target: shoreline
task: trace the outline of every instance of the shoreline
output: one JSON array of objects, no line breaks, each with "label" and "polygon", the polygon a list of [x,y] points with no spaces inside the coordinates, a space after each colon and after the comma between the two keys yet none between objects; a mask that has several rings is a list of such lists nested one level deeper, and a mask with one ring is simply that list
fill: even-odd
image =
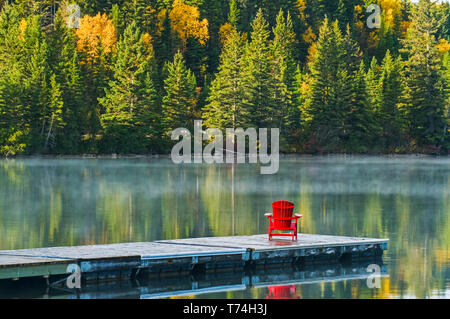
[{"label": "shoreline", "polygon": [[[52,159],[156,159],[165,158],[170,159],[172,155],[168,154],[76,154],[72,155],[62,154],[32,154],[22,155],[24,154],[7,157],[5,156],[0,156],[0,159],[29,159],[33,158]],[[314,158],[337,157],[341,158],[350,157],[374,157],[397,158],[421,157],[426,158],[443,158],[450,157],[450,154],[411,153],[403,153],[401,154],[395,153],[334,153],[318,154],[296,153],[280,153],[279,158],[294,158],[299,157]]]}]

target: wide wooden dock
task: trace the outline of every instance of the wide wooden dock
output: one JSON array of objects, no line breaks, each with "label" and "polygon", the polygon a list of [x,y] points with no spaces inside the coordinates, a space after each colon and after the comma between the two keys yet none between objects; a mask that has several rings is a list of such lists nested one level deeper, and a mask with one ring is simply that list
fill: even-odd
[{"label": "wide wooden dock", "polygon": [[328,263],[346,259],[358,260],[382,256],[387,247],[388,239],[361,238],[323,235],[299,234],[297,242],[286,239],[274,239],[269,242],[267,234],[262,235],[222,237],[212,237],[156,241],[152,242],[130,243],[42,248],[0,251],[0,279],[15,279],[37,277],[49,278],[55,276],[68,276],[68,266],[74,264],[78,265],[83,280],[101,280],[136,277],[143,274],[157,275],[161,276],[194,271],[215,271],[223,269],[233,269],[264,265],[312,263]]}]

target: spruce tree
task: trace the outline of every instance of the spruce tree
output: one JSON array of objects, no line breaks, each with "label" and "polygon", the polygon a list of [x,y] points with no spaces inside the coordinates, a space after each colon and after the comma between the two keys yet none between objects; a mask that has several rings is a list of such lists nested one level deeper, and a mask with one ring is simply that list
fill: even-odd
[{"label": "spruce tree", "polygon": [[248,92],[242,77],[242,58],[245,45],[245,41],[241,33],[233,29],[231,34],[224,46],[220,59],[220,63],[218,73],[212,83],[208,100],[209,103],[205,106],[203,116],[206,126],[211,127],[215,127],[223,129],[228,128],[243,127],[247,126],[249,119],[247,98]]},{"label": "spruce tree", "polygon": [[120,8],[118,4],[114,4],[111,9],[111,11],[110,15],[116,30],[117,34],[122,34],[124,27],[125,23],[124,14],[122,10]]},{"label": "spruce tree", "polygon": [[83,80],[76,48],[76,38],[72,29],[67,28],[62,12],[59,10],[56,15],[54,28],[50,34],[50,56],[49,61],[51,61],[50,67],[56,76],[56,80],[61,87],[61,95],[63,102],[63,106],[62,117],[65,124],[63,128],[60,132],[61,138],[57,137],[56,151],[64,153],[77,153],[83,151],[82,144],[82,136],[86,133],[87,121],[86,115],[88,110],[86,101],[84,97],[85,90],[83,84]]},{"label": "spruce tree", "polygon": [[343,45],[343,38],[337,22],[330,25],[326,17],[320,29],[319,37],[316,46],[316,51],[309,66],[311,74],[310,90],[307,98],[302,107],[302,119],[307,127],[308,132],[314,139],[319,146],[328,149],[336,149],[344,136],[344,126],[345,116],[347,112],[348,104],[342,104],[343,100],[347,101],[349,96],[349,87],[347,84],[349,75],[344,66],[346,54]]},{"label": "spruce tree", "polygon": [[366,86],[366,79],[365,66],[363,61],[361,61],[359,69],[356,73],[350,80],[352,87],[352,92],[350,104],[351,106],[346,117],[346,128],[348,131],[348,137],[346,143],[346,150],[352,152],[367,152],[373,149],[374,137],[376,137],[376,127],[374,121],[374,114],[370,108],[368,98]]},{"label": "spruce tree", "polygon": [[381,100],[380,74],[379,66],[376,58],[374,56],[371,61],[369,69],[366,75],[366,89],[367,91],[369,104],[374,112],[380,110]]},{"label": "spruce tree", "polygon": [[163,97],[162,108],[162,121],[165,131],[164,133],[169,136],[170,131],[180,127],[189,128],[193,126],[193,115],[195,111],[197,101],[196,90],[196,80],[194,75],[186,66],[183,56],[179,50],[174,57],[173,62],[168,62],[165,67],[166,68],[167,76],[164,81],[165,96]]},{"label": "spruce tree", "polygon": [[446,85],[446,104],[444,114],[446,116],[446,120],[444,132],[446,132],[445,139],[445,146],[448,150],[450,147],[450,134],[448,133],[450,126],[450,52],[448,52],[444,55],[443,60],[443,64],[445,69]]},{"label": "spruce tree", "polygon": [[346,31],[345,35],[343,39],[343,48],[345,51],[345,58],[344,62],[348,71],[350,75],[356,75],[360,70],[360,65],[363,55],[360,49],[358,42],[354,39],[349,25],[347,23],[346,27]]},{"label": "spruce tree", "polygon": [[281,9],[276,19],[277,23],[273,30],[274,38],[272,45],[272,54],[273,58],[272,75],[274,82],[274,125],[280,129],[281,137],[287,137],[291,128],[298,127],[299,121],[298,109],[294,101],[295,97],[295,89],[296,65],[293,57],[296,44],[295,35],[291,18],[288,11],[286,19]]},{"label": "spruce tree", "polygon": [[249,95],[249,113],[251,117],[251,124],[256,127],[270,127],[275,117],[274,110],[275,112],[273,95],[274,89],[274,82],[271,76],[272,61],[270,52],[269,39],[270,34],[267,21],[265,20],[261,8],[252,23],[251,42],[246,47],[243,59],[243,80],[248,91]]},{"label": "spruce tree", "polygon": [[[401,136],[401,131],[400,116],[398,106],[402,90],[402,71],[403,63],[400,58],[394,59],[388,50],[385,57],[382,62],[379,83],[381,94],[379,108],[377,109],[376,116],[382,129],[381,135],[380,137],[385,149],[389,149],[392,147],[396,147],[400,146]],[[395,151],[395,149],[391,149],[391,151]]]},{"label": "spruce tree", "polygon": [[23,42],[17,40],[21,38],[19,24],[19,14],[16,9],[11,5],[6,4],[0,13],[0,71],[1,75],[0,80],[0,153],[6,155],[13,155],[26,149],[29,143],[29,126],[27,122],[29,111],[23,103],[24,94],[23,81],[23,73],[22,46]]},{"label": "spruce tree", "polygon": [[231,24],[236,30],[239,30],[240,16],[240,10],[238,6],[238,4],[236,0],[231,0],[230,3],[229,7],[228,20]]},{"label": "spruce tree", "polygon": [[[54,148],[57,142],[56,139],[65,124],[63,118],[63,107],[64,103],[62,98],[62,94],[59,83],[56,82],[56,77],[53,73],[50,78],[50,82],[48,103],[45,107],[49,109],[45,113],[47,125],[45,128],[44,137],[45,138],[44,147],[45,150],[49,150]],[[61,134],[59,138],[63,138]]]},{"label": "spruce tree", "polygon": [[443,145],[446,133],[445,126],[446,121],[444,112],[445,100],[445,80],[441,61],[436,46],[436,40],[435,35],[439,28],[439,22],[436,16],[436,6],[431,0],[420,0],[412,12],[412,25],[408,28],[407,38],[404,45],[408,58],[405,64],[404,89],[400,106],[407,120],[407,130],[411,137],[419,146],[428,146],[439,147]]},{"label": "spruce tree", "polygon": [[49,50],[47,42],[40,24],[39,16],[30,16],[26,21],[26,26],[23,35],[23,53],[22,57],[24,66],[24,76],[23,83],[25,91],[23,102],[28,112],[27,120],[30,127],[31,142],[30,151],[35,152],[42,152],[46,145],[46,134],[49,130],[51,125],[52,111],[49,106],[50,100],[50,85],[49,80],[52,75],[50,70],[48,57],[49,55]]},{"label": "spruce tree", "polygon": [[98,100],[105,110],[101,117],[101,123],[104,133],[104,139],[102,145],[103,151],[111,152],[126,153],[136,152],[141,153],[150,151],[150,143],[155,134],[156,115],[158,111],[157,96],[151,78],[153,57],[152,53],[146,45],[139,27],[133,21],[125,30],[123,35],[117,45],[117,53],[113,67],[114,76],[105,92],[105,97]]}]

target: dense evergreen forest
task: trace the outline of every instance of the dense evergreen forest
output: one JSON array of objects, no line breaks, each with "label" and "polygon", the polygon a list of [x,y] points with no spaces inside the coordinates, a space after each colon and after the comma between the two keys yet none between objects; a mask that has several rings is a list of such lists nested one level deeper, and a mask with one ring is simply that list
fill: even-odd
[{"label": "dense evergreen forest", "polygon": [[[173,144],[168,133],[176,127],[192,128],[194,119],[202,119],[205,127],[231,128],[236,127],[279,127],[281,151],[299,153],[406,153],[415,152],[447,154],[450,147],[450,6],[448,2],[397,0],[101,0],[61,0],[0,0],[0,154],[11,156],[18,154],[52,154],[115,153],[128,154],[168,153]],[[367,21],[377,22],[368,8],[372,2],[381,6],[379,25],[370,27]]]}]

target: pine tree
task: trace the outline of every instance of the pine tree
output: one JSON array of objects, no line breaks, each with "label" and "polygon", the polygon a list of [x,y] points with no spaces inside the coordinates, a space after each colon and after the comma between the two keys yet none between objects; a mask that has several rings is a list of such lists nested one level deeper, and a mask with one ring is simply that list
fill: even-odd
[{"label": "pine tree", "polygon": [[46,121],[47,124],[45,128],[44,137],[45,135],[44,149],[48,150],[54,148],[56,144],[56,137],[59,131],[63,128],[65,124],[63,120],[63,106],[62,93],[59,85],[56,80],[56,77],[53,73],[50,78],[50,83],[48,103],[46,106],[47,109],[45,113]]},{"label": "pine tree", "polygon": [[369,105],[374,112],[378,112],[381,107],[381,100],[382,96],[380,82],[380,69],[376,57],[373,57],[371,61],[369,69],[366,75],[366,88],[368,97],[368,101]]},{"label": "pine tree", "polygon": [[272,61],[270,52],[269,39],[270,34],[267,23],[263,16],[262,10],[260,9],[252,23],[251,41],[244,51],[243,64],[243,79],[245,86],[248,90],[249,98],[248,102],[249,106],[249,113],[251,117],[251,124],[257,127],[270,127],[275,117],[274,110],[274,101],[273,97],[274,87],[274,82],[271,76]]},{"label": "pine tree", "polygon": [[123,6],[124,10],[124,17],[125,15],[124,21],[125,25],[128,25],[134,22],[141,28],[142,28],[145,23],[146,15],[146,10],[148,6],[148,1],[146,0],[131,0],[124,2]]},{"label": "pine tree", "polygon": [[349,25],[347,23],[346,27],[346,31],[345,35],[343,39],[343,48],[345,51],[345,60],[346,68],[350,75],[356,75],[360,70],[360,65],[363,55],[357,42],[354,38]]},{"label": "pine tree", "polygon": [[407,129],[412,139],[416,141],[419,146],[424,146],[431,145],[439,148],[443,143],[445,139],[446,131],[444,131],[446,121],[444,112],[445,100],[444,74],[442,68],[442,64],[436,46],[435,34],[439,28],[439,24],[436,17],[435,4],[429,0],[420,0],[412,13],[412,24],[408,30],[407,38],[405,42],[405,50],[408,56],[405,66],[404,88],[400,107],[404,113],[407,119]]},{"label": "pine tree", "polygon": [[239,30],[240,16],[240,10],[238,6],[238,4],[236,0],[231,0],[230,2],[229,9],[228,20],[231,24],[236,30]]},{"label": "pine tree", "polygon": [[446,121],[444,131],[446,132],[445,141],[445,146],[448,150],[450,147],[450,135],[448,131],[449,131],[450,125],[450,52],[448,52],[444,55],[443,59],[443,63],[446,73],[445,71],[446,83],[446,105],[445,109],[444,114],[446,117]]},{"label": "pine tree", "polygon": [[45,145],[46,137],[46,133],[51,125],[51,117],[52,111],[49,107],[50,99],[50,85],[49,81],[51,74],[48,61],[49,51],[48,45],[40,25],[40,21],[38,16],[30,16],[26,21],[23,36],[23,45],[24,53],[22,57],[24,66],[24,77],[23,81],[25,92],[23,103],[28,112],[27,118],[29,122],[31,139],[30,150],[34,152],[42,151]]},{"label": "pine tree", "polygon": [[118,4],[114,4],[111,9],[111,13],[110,16],[116,30],[117,34],[122,34],[124,28],[125,22],[123,11],[120,8]]},{"label": "pine tree", "polygon": [[19,14],[14,6],[6,4],[0,13],[0,72],[2,76],[0,78],[0,153],[8,156],[25,151],[29,146],[30,129],[27,121],[29,114],[28,108],[24,105],[23,100],[25,94],[23,85],[24,67],[22,56],[23,49],[22,46],[23,42],[17,39],[23,39],[19,24]]},{"label": "pine tree", "polygon": [[208,103],[204,109],[203,117],[205,121],[205,125],[209,127],[215,127],[223,129],[227,128],[246,127],[248,122],[248,117],[247,90],[242,78],[242,58],[245,45],[245,41],[242,34],[233,29],[230,36],[225,43],[220,59],[220,64],[218,72],[212,83]]},{"label": "pine tree", "polygon": [[50,45],[49,60],[51,62],[50,67],[55,75],[57,83],[60,84],[63,103],[62,117],[65,124],[62,130],[60,130],[61,137],[54,137],[57,140],[56,147],[57,152],[68,153],[77,153],[83,151],[82,146],[82,136],[85,132],[87,125],[86,112],[87,114],[86,102],[84,98],[85,92],[81,70],[79,64],[78,54],[76,48],[76,40],[75,35],[72,29],[67,28],[63,17],[64,12],[60,9],[57,13],[55,19],[54,28],[49,36]]},{"label": "pine tree", "polygon": [[196,90],[196,80],[194,74],[187,68],[183,57],[180,51],[174,55],[173,62],[168,62],[165,67],[167,71],[167,76],[164,81],[165,96],[163,97],[162,110],[163,119],[162,120],[166,134],[169,134],[173,130],[180,127],[189,128],[193,126],[193,117],[195,110],[197,101]]},{"label": "pine tree", "polygon": [[388,50],[385,57],[382,62],[379,82],[379,86],[381,91],[381,95],[379,108],[376,113],[376,116],[382,128],[380,139],[382,140],[384,148],[397,147],[400,145],[401,135],[401,131],[400,116],[398,106],[402,90],[402,69],[403,63],[400,58],[394,59]]},{"label": "pine tree", "polygon": [[370,151],[373,147],[373,140],[376,135],[376,127],[374,121],[374,115],[369,105],[366,84],[366,79],[365,66],[363,61],[361,61],[360,66],[356,74],[350,79],[349,79],[352,84],[352,92],[350,104],[351,106],[346,117],[346,128],[348,132],[348,138],[346,142],[346,147],[347,151],[365,152]]},{"label": "pine tree", "polygon": [[289,12],[285,18],[282,10],[279,11],[276,27],[273,29],[274,37],[272,48],[273,63],[272,70],[272,75],[274,82],[274,125],[280,128],[282,137],[284,131],[287,131],[299,123],[299,119],[298,109],[295,105],[294,101],[296,68],[296,64],[293,58],[296,42],[292,21]]},{"label": "pine tree", "polygon": [[[309,132],[319,146],[327,149],[339,147],[341,141],[345,134],[345,127],[344,123],[347,112],[348,104],[346,104],[350,96],[348,82],[349,75],[344,66],[347,54],[344,49],[342,33],[339,28],[337,21],[331,25],[329,23],[327,18],[320,29],[319,37],[316,46],[316,50],[309,65],[311,73],[311,82],[308,96],[302,107],[302,118]],[[341,101],[345,101],[344,105]]]},{"label": "pine tree", "polygon": [[102,144],[103,150],[109,152],[128,153],[135,152],[140,153],[150,151],[151,138],[156,134],[155,129],[156,115],[158,111],[156,91],[151,80],[153,57],[152,52],[145,43],[145,39],[134,21],[125,29],[124,33],[117,45],[117,53],[113,67],[114,76],[106,90],[105,97],[98,100],[105,110],[101,117],[101,124],[104,131],[104,140]]}]

